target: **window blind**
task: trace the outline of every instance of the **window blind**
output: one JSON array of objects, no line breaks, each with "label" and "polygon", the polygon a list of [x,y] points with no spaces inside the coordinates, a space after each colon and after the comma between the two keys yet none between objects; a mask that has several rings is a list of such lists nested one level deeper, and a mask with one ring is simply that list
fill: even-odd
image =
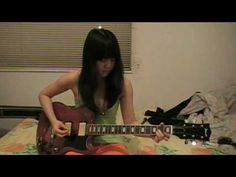
[{"label": "window blind", "polygon": [[105,22],[101,23],[97,22],[0,22],[0,71],[60,71],[82,67],[82,55],[84,42],[88,33],[92,28],[96,28],[101,25],[102,27],[112,31],[118,39],[120,45],[121,53],[125,71],[131,71],[131,23],[125,22]]}]

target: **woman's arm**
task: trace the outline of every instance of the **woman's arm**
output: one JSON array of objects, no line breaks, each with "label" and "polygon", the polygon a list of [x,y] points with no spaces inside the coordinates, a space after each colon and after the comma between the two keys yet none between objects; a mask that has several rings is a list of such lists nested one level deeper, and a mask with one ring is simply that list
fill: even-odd
[{"label": "woman's arm", "polygon": [[57,119],[53,110],[52,103],[52,97],[53,97],[68,90],[73,88],[77,82],[76,82],[78,77],[78,73],[79,72],[75,71],[73,72],[72,72],[64,74],[58,79],[54,82],[50,84],[39,93],[39,101],[43,109],[51,124],[55,134],[56,134],[61,137],[66,135],[67,134],[67,130],[65,126],[61,121],[57,120]]},{"label": "woman's arm", "polygon": [[[125,77],[121,96],[120,99],[120,103],[121,111],[124,123],[127,124],[139,124],[135,117],[135,114],[133,104],[133,91],[131,81],[126,78]],[[159,130],[157,130],[156,135],[151,137],[157,142],[161,141],[162,139],[167,140],[169,139],[169,135],[165,133],[164,134]],[[149,137],[151,136],[146,136],[142,135],[142,137]]]},{"label": "woman's arm", "polygon": [[133,102],[133,90],[132,85],[129,79],[125,78],[124,79],[124,83],[122,89],[122,93],[120,99],[120,106],[123,119],[124,123],[127,124],[138,124],[137,120],[136,120],[134,111]]}]

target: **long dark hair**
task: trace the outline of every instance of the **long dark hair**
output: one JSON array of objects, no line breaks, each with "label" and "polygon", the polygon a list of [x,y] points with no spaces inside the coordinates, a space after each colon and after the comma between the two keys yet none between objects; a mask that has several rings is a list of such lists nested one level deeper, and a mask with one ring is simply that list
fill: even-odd
[{"label": "long dark hair", "polygon": [[104,99],[108,102],[108,108],[112,107],[115,103],[121,93],[124,78],[123,73],[123,62],[122,64],[120,49],[118,41],[115,35],[110,31],[103,28],[101,29],[97,29],[95,28],[90,31],[87,36],[85,42],[83,50],[83,58],[82,69],[79,80],[78,85],[79,90],[82,98],[85,105],[95,113],[99,113],[99,110],[95,103],[94,96],[96,90],[98,86],[96,66],[96,61],[101,60],[104,58],[115,58],[115,64],[113,69],[105,79],[106,91]]}]

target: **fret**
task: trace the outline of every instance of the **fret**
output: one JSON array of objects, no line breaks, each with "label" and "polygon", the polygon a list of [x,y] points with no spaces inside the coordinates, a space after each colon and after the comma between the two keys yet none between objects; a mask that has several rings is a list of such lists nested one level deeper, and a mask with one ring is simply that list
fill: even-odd
[{"label": "fret", "polygon": [[146,126],[146,134],[151,134],[151,127],[150,126]]},{"label": "fret", "polygon": [[126,127],[126,134],[129,134],[130,128],[130,126],[128,124]]},{"label": "fret", "polygon": [[109,125],[107,125],[106,130],[106,134],[110,134],[111,130],[111,126]]},{"label": "fret", "polygon": [[119,125],[118,128],[118,134],[121,134],[122,130],[122,126]]},{"label": "fret", "polygon": [[137,134],[139,135],[141,130],[139,126],[136,126],[136,130],[137,128],[136,133]]},{"label": "fret", "polygon": [[123,134],[123,126],[124,128],[123,124],[121,127],[120,125],[120,134]]},{"label": "fret", "polygon": [[117,133],[118,131],[118,134],[121,134],[122,128],[122,126],[120,124],[118,127]]},{"label": "fret", "polygon": [[117,125],[115,125],[115,134],[119,134],[119,126]]},{"label": "fret", "polygon": [[135,134],[138,135],[139,133],[139,127],[137,126],[136,125],[134,131],[135,129]]},{"label": "fret", "polygon": [[118,132],[118,128],[120,127],[116,126],[115,127],[115,134],[120,134]]}]

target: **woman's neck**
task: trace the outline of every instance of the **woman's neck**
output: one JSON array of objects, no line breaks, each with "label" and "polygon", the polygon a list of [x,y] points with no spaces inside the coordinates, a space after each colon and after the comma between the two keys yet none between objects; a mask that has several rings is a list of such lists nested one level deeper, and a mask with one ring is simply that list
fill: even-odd
[{"label": "woman's neck", "polygon": [[106,83],[105,82],[105,78],[99,77],[97,79],[98,85],[97,90],[104,90],[105,88]]},{"label": "woman's neck", "polygon": [[97,76],[97,80],[99,84],[101,83],[105,83],[105,78],[98,75]]}]

